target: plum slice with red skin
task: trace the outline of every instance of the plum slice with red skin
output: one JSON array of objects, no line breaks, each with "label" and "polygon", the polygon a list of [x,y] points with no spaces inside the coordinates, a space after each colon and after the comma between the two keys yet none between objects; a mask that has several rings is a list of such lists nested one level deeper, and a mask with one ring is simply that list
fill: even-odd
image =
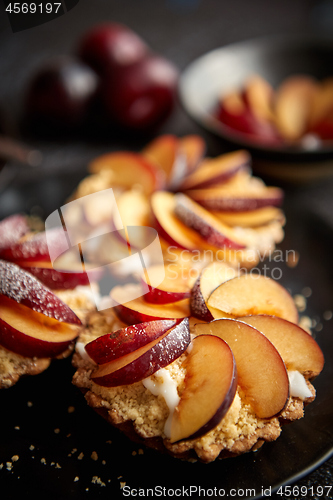
[{"label": "plum slice with red skin", "polygon": [[221,155],[213,159],[209,158],[204,160],[193,173],[187,176],[181,186],[181,190],[199,189],[212,187],[218,183],[223,183],[228,181],[239,171],[249,167],[251,160],[249,153],[243,150]]},{"label": "plum slice with red skin", "polygon": [[228,344],[216,336],[200,335],[193,340],[191,350],[186,361],[186,373],[183,392],[180,401],[173,414],[171,426],[171,436],[170,441],[173,443],[185,439],[195,439],[205,434],[218,425],[230,407],[234,399],[237,387],[237,369],[233,354]]},{"label": "plum slice with red skin", "polygon": [[100,337],[86,344],[85,348],[88,354],[96,364],[103,364],[123,356],[142,347],[158,338],[171,328],[183,320],[169,319],[171,320],[159,320],[142,323],[126,327]]},{"label": "plum slice with red skin", "polygon": [[151,141],[144,149],[142,154],[147,157],[166,173],[168,184],[168,188],[173,190],[177,189],[186,177],[194,171],[203,157],[206,147],[204,140],[199,135],[189,135],[179,138],[170,134],[164,134]]},{"label": "plum slice with red skin", "polygon": [[246,248],[242,242],[237,240],[236,235],[233,235],[233,229],[224,224],[213,216],[206,210],[183,193],[177,193],[175,196],[176,201],[175,214],[186,226],[198,232],[201,237],[209,244],[221,248],[226,248],[238,250]]},{"label": "plum slice with red skin", "polygon": [[165,134],[160,136],[159,136],[153,140],[143,149],[142,154],[155,164],[165,172],[168,183],[172,176],[173,170],[176,160],[178,154],[179,144],[179,140],[176,136],[169,134]]},{"label": "plum slice with red skin", "polygon": [[104,273],[103,268],[97,268],[89,270],[89,275],[83,271],[76,271],[73,269],[64,270],[66,269],[58,270],[53,268],[51,262],[17,262],[17,265],[21,267],[34,276],[46,286],[52,290],[60,290],[73,289],[79,286],[89,286],[92,282],[96,282],[100,280]]},{"label": "plum slice with red skin", "polygon": [[47,232],[42,232],[29,235],[29,237],[22,239],[10,247],[5,249],[1,254],[2,259],[17,263],[20,262],[28,262],[41,261],[50,262],[49,245],[51,245],[55,249],[59,246],[59,254],[63,253],[68,248],[63,248],[63,228],[54,228]]},{"label": "plum slice with red skin", "polygon": [[[187,280],[183,275],[183,270],[181,266],[170,265],[166,265],[161,268],[160,266],[153,266],[148,269],[148,276],[143,278],[143,284],[148,287],[149,291],[143,296],[146,301],[153,304],[168,304],[185,299],[190,298],[191,294],[191,290],[188,277]],[[163,272],[165,276],[163,280],[158,286],[154,287],[151,284],[151,279],[156,282],[154,278],[162,275]]]},{"label": "plum slice with red skin", "polygon": [[90,164],[89,169],[91,173],[99,173],[105,170],[112,172],[113,183],[128,189],[136,185],[140,184],[144,193],[149,195],[154,191],[163,187],[165,180],[164,172],[156,168],[154,163],[142,154],[125,151],[116,151],[118,152],[107,153],[96,158]]},{"label": "plum slice with red skin", "polygon": [[188,318],[187,317],[167,331],[160,337],[140,348],[110,362],[99,366],[91,375],[91,379],[98,385],[109,387],[132,384],[150,376],[160,369],[168,365],[177,359],[187,348],[190,343],[190,335]]},{"label": "plum slice with red skin", "polygon": [[159,233],[168,243],[184,249],[193,250],[203,248],[205,244],[204,240],[200,236],[197,232],[189,228],[178,219],[174,213],[176,204],[175,197],[172,193],[164,191],[156,191],[151,198],[151,206],[155,224]]},{"label": "plum slice with red skin", "polygon": [[111,291],[110,295],[116,304],[114,308],[117,315],[121,320],[128,324],[133,324],[162,319],[178,319],[187,317],[190,315],[189,304],[189,299],[185,299],[180,301],[169,304],[152,304],[148,302],[141,296],[135,299],[126,302],[127,292],[126,287],[116,287]]},{"label": "plum slice with red skin", "polygon": [[262,333],[270,340],[277,349],[289,370],[296,370],[303,374],[305,378],[312,379],[319,375],[323,368],[324,364],[324,358],[323,353],[315,339],[307,332],[297,325],[279,317],[266,315],[255,315],[238,318],[243,321],[258,329]]},{"label": "plum slice with red skin", "polygon": [[213,262],[201,271],[201,272],[193,286],[191,292],[190,304],[191,314],[198,319],[209,322],[213,320],[214,318],[211,312],[208,308],[206,302],[213,291],[224,282],[237,276],[238,275],[238,271],[224,262]]},{"label": "plum slice with red skin", "polygon": [[172,303],[177,302],[190,297],[190,291],[184,292],[174,292],[168,291],[158,288],[154,288],[148,285],[150,290],[144,296],[145,300],[150,303],[155,304],[168,304]]},{"label": "plum slice with red skin", "polygon": [[78,325],[64,323],[44,315],[16,302],[12,299],[2,296],[0,300],[0,345],[11,351],[21,355],[25,357],[52,358],[57,356],[64,352],[79,334],[79,330]]},{"label": "plum slice with red skin", "polygon": [[281,317],[294,323],[298,323],[298,312],[292,297],[286,289],[278,282],[268,277],[255,273],[248,273],[229,280],[223,283],[212,292],[207,301],[207,305],[216,319],[228,315],[234,318],[250,315],[265,314]]},{"label": "plum slice with red skin", "polygon": [[221,319],[206,323],[195,324],[195,334],[200,335],[206,334],[219,337],[225,341],[231,349],[236,361],[238,376],[238,382],[258,418],[270,418],[280,413],[285,407],[289,398],[289,379],[285,365],[279,353],[272,343],[260,332],[255,328],[243,322],[232,319]]},{"label": "plum slice with red skin", "polygon": [[6,297],[35,311],[44,315],[62,322],[73,324],[81,325],[81,321],[71,309],[63,302],[50,290],[33,276],[13,263],[0,260],[0,301],[2,296]]},{"label": "plum slice with red skin", "polygon": [[206,144],[204,140],[201,136],[194,134],[192,135],[188,135],[183,137],[179,140],[180,146],[181,151],[185,154],[186,158],[187,168],[187,174],[191,174],[198,167],[204,156],[206,149]]},{"label": "plum slice with red skin", "polygon": [[208,210],[232,212],[240,212],[251,211],[270,206],[280,207],[283,201],[283,192],[280,188],[274,187],[266,186],[259,190],[254,190],[250,189],[246,192],[246,187],[235,190],[230,190],[226,187],[214,187],[210,189],[199,189],[189,190],[187,193],[191,198]]}]

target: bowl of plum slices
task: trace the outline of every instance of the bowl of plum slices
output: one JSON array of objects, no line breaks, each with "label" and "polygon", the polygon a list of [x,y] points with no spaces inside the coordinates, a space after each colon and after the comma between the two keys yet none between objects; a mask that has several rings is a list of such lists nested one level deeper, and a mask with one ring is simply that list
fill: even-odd
[{"label": "bowl of plum slices", "polygon": [[333,176],[333,38],[291,35],[260,38],[233,44],[215,49],[192,62],[182,73],[179,84],[180,99],[187,113],[207,131],[211,132],[228,147],[246,148],[251,152],[253,159],[253,168],[259,174],[294,183],[306,183]]}]

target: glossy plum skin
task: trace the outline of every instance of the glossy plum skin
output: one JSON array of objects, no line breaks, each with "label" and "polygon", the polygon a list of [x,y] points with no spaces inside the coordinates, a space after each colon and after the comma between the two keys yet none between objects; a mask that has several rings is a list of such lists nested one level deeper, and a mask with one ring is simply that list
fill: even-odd
[{"label": "glossy plum skin", "polygon": [[40,128],[44,124],[57,129],[62,128],[71,130],[77,128],[88,119],[90,109],[99,89],[99,79],[94,70],[80,61],[73,58],[65,57],[61,57],[50,61],[37,70],[31,81],[26,95],[25,110],[26,117],[34,124]]},{"label": "glossy plum skin", "polygon": [[175,196],[176,199],[175,214],[186,226],[198,232],[202,238],[210,244],[219,248],[243,249],[246,247],[242,243],[231,239],[223,232],[229,229],[221,224],[219,226],[210,213],[185,195],[181,193],[177,193]]},{"label": "glossy plum skin", "polygon": [[108,78],[103,82],[102,98],[107,111],[112,118],[119,124],[126,128],[134,130],[149,130],[153,129],[163,122],[170,114],[175,103],[178,78],[178,71],[174,65],[162,57],[154,54],[151,54],[144,59],[138,62],[120,69],[117,74],[117,78]]},{"label": "glossy plum skin", "polygon": [[52,341],[52,330],[50,330],[50,337],[49,341],[38,339],[24,333],[12,327],[0,318],[0,345],[11,351],[23,356],[33,358],[35,357],[40,358],[53,358],[64,352],[74,340],[75,335],[73,333],[73,340],[65,340],[62,342],[56,341],[58,342]]},{"label": "glossy plum skin", "polygon": [[99,269],[89,271],[89,275],[81,270],[69,269],[64,269],[58,270],[53,267],[50,259],[48,243],[61,254],[66,249],[63,245],[63,240],[61,237],[63,233],[62,228],[55,228],[48,231],[48,239],[45,232],[35,233],[29,232],[30,230],[26,217],[18,214],[6,218],[0,224],[0,258],[15,263],[27,272],[34,276],[47,287],[54,290],[67,289],[72,289],[79,285],[88,286],[92,282],[97,281],[101,278],[103,271]]},{"label": "glossy plum skin", "polygon": [[[191,287],[186,278],[185,280],[183,275],[184,270],[180,267],[174,266],[171,271],[169,267],[164,265],[165,266],[157,266],[149,270],[149,279],[142,278],[143,290],[145,291],[148,285],[148,291],[143,296],[145,301],[155,305],[171,304],[191,297]],[[156,287],[151,285],[149,281],[152,275],[154,280],[154,273],[164,273],[164,279]]]},{"label": "glossy plum skin", "polygon": [[37,279],[29,273],[12,263],[0,260],[0,300],[2,295],[3,296],[27,307],[39,313],[62,322],[73,324],[81,325],[81,321],[71,309]]},{"label": "glossy plum skin", "polygon": [[178,70],[171,62],[152,52],[140,36],[126,26],[116,23],[106,23],[96,26],[82,35],[75,56],[61,56],[47,61],[33,74],[26,93],[22,122],[28,131],[42,135],[53,133],[61,136],[65,133],[88,133],[88,136],[99,134],[110,133],[110,127],[114,131],[139,132],[151,132],[169,116],[175,103],[178,79]]},{"label": "glossy plum skin", "polygon": [[222,184],[232,179],[240,171],[248,169],[251,162],[251,156],[244,150],[240,150],[238,151],[221,155],[213,159],[205,159],[197,169],[193,171],[191,175],[187,176],[181,186],[181,190],[198,189],[213,187],[217,184]]},{"label": "glossy plum skin", "polygon": [[142,295],[132,300],[125,302],[128,295],[126,291],[126,287],[121,287],[117,286],[112,289],[110,295],[115,304],[114,311],[120,320],[129,325],[158,320],[182,319],[190,316],[189,299],[185,299],[181,301],[169,304],[153,304],[146,301]]},{"label": "glossy plum skin", "polygon": [[140,37],[129,28],[120,24],[114,23],[104,23],[106,24],[97,25],[83,35],[79,43],[78,52],[79,57],[87,64],[91,66],[98,74],[103,75],[115,74],[119,69],[137,62],[143,59],[148,51],[148,47]]},{"label": "glossy plum skin", "polygon": [[199,276],[196,281],[192,289],[191,296],[190,304],[191,310],[191,314],[195,317],[203,321],[208,322],[212,321],[214,319],[206,304],[200,288],[201,282],[201,276]]},{"label": "glossy plum skin", "polygon": [[167,291],[157,288],[149,287],[149,291],[144,295],[145,300],[150,303],[155,304],[168,304],[189,298],[191,296],[190,292],[171,292]]},{"label": "glossy plum skin", "polygon": [[62,228],[54,228],[48,232],[48,238],[45,231],[34,234],[30,233],[28,238],[18,240],[8,247],[8,245],[0,251],[1,258],[15,263],[22,262],[20,263],[43,262],[50,262],[49,248],[48,243],[55,249],[59,249],[59,254],[68,249],[64,247],[61,237],[63,232]]},{"label": "glossy plum skin", "polygon": [[98,364],[103,364],[125,355],[149,343],[158,338],[182,320],[160,320],[147,322],[129,326],[116,331],[102,336],[88,343],[85,348],[89,356]]},{"label": "glossy plum skin", "polygon": [[113,370],[113,365],[116,360],[105,365],[101,365],[91,376],[92,380],[99,385],[109,387],[132,384],[150,376],[160,369],[170,364],[184,352],[190,343],[191,337],[190,338],[189,321],[187,317],[162,336],[162,339],[153,346],[147,350],[140,356],[134,359],[117,370]]},{"label": "glossy plum skin", "polygon": [[174,105],[178,76],[178,72],[174,65],[162,57],[151,52],[143,40],[128,27],[115,23],[106,23],[94,27],[83,36],[79,44],[78,53],[80,58],[100,75],[101,79],[100,106],[110,121],[129,130],[147,131],[156,127],[168,117]]},{"label": "glossy plum skin", "polygon": [[[31,266],[27,266],[23,263],[19,262],[18,265],[34,276],[47,287],[53,290],[66,290],[73,289],[78,286],[90,286],[92,279],[92,273],[88,274],[84,272],[66,271],[59,271],[51,267],[44,267],[43,262],[36,263],[36,265]],[[101,273],[95,272],[96,282],[101,277]]]},{"label": "glossy plum skin", "polygon": [[26,357],[54,357],[65,351],[78,335],[81,321],[71,309],[54,294],[33,276],[14,264],[0,260],[0,345],[9,350]]}]

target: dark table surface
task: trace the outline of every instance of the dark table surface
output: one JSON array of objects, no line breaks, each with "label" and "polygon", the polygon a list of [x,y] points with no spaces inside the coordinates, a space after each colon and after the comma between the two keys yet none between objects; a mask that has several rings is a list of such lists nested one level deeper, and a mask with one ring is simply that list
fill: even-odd
[{"label": "dark table surface", "polygon": [[[91,158],[106,151],[121,149],[139,150],[147,141],[141,137],[130,139],[126,136],[112,135],[88,141],[76,138],[55,141],[37,139],[20,135],[17,125],[21,109],[24,89],[33,69],[50,56],[74,51],[79,35],[94,23],[106,20],[114,20],[128,25],[143,37],[155,51],[169,58],[182,70],[193,60],[208,51],[230,43],[263,35],[318,32],[331,34],[333,29],[333,1],[287,0],[121,0],[80,0],[76,7],[62,17],[40,26],[13,34],[2,4],[0,7],[0,105],[5,111],[10,132],[43,152],[43,166],[32,169],[19,167],[13,163],[8,177],[1,178],[0,217],[19,211],[33,212],[44,217],[60,206],[86,173],[86,166]],[[297,206],[299,218],[310,205],[312,213],[324,221],[330,231],[333,227],[333,180],[302,187],[286,187],[287,202],[293,207]],[[181,135],[192,133],[204,134],[210,155],[215,155],[223,150],[222,144],[209,136],[187,117],[179,104],[175,111],[159,132]],[[329,458],[314,471],[297,481],[297,486],[332,486],[333,459]],[[303,498],[323,498],[309,490]],[[2,499],[16,498],[14,485],[10,494]],[[301,498],[292,494],[284,498]],[[0,489],[3,483],[0,470]],[[333,498],[332,491],[325,498]]]}]

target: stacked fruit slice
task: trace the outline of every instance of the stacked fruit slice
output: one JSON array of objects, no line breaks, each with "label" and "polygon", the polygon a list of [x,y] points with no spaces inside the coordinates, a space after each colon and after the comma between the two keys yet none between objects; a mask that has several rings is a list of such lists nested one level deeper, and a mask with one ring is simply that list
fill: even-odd
[{"label": "stacked fruit slice", "polygon": [[[253,274],[232,277],[234,270],[226,268],[224,264],[213,263],[203,270],[192,289],[191,306],[192,313],[201,320],[194,327],[195,340],[205,343],[203,336],[212,335],[226,342],[233,354],[237,370],[239,387],[244,391],[245,397],[258,418],[268,419],[280,414],[287,405],[289,398],[289,382],[287,370],[297,370],[307,379],[312,379],[320,373],[323,367],[324,360],[322,352],[315,340],[310,335],[297,325],[298,315],[293,299],[283,287],[269,278]],[[194,378],[190,351],[187,361],[190,367],[185,378],[185,387],[179,404],[174,415],[171,436],[171,442],[200,435],[201,431],[207,432],[219,423],[219,412],[211,412],[209,421],[205,416],[206,422],[200,421],[195,430],[191,421],[182,415],[182,407],[187,408],[187,412],[197,411],[199,416],[204,414],[195,409],[198,404],[198,390],[193,390]],[[229,384],[224,399],[215,402],[217,411],[225,407],[225,401],[232,404],[228,397],[232,388],[232,368],[229,364]],[[209,408],[208,401],[201,395],[205,408]]]},{"label": "stacked fruit slice", "polygon": [[[155,191],[151,197],[151,207],[153,218],[153,222],[158,229],[162,238],[167,244],[191,251],[208,249],[216,253],[221,250],[225,253],[226,259],[232,261],[237,256],[239,260],[246,259],[246,251],[249,246],[249,236],[252,240],[253,247],[256,247],[256,236],[259,228],[269,228],[269,224],[276,222],[282,227],[284,218],[283,214],[279,208],[283,200],[283,192],[278,188],[268,187],[260,180],[252,177],[250,173],[250,155],[244,151],[237,152],[225,154],[213,159],[201,157],[195,169],[184,169],[187,174],[175,185],[167,186],[165,190]],[[163,136],[155,147],[162,147]],[[239,231],[238,227],[242,227],[243,231]],[[197,153],[201,150],[197,146]]]},{"label": "stacked fruit slice", "polygon": [[100,337],[86,346],[86,350],[92,359],[100,365],[91,375],[92,380],[97,384],[108,387],[131,384],[150,376],[160,369],[168,365],[178,358],[186,349],[190,342],[190,335],[187,317],[179,320],[159,320],[142,323],[138,325],[130,326],[112,334]]},{"label": "stacked fruit slice", "polygon": [[[114,311],[121,321],[129,326],[117,331],[98,338],[86,345],[86,351],[93,361],[99,365],[91,377],[94,382],[103,386],[112,386],[132,384],[145,378],[171,363],[182,355],[190,343],[191,338],[189,328],[191,281],[187,268],[174,264],[171,266],[165,265],[162,270],[157,266],[149,269],[147,274],[140,285],[132,285],[118,286],[112,289],[110,295],[112,300],[115,304]],[[165,278],[156,289],[150,285],[149,277],[154,279],[154,275],[160,276],[163,272]],[[133,287],[139,287],[138,298],[130,301],[126,300]]]},{"label": "stacked fruit slice", "polygon": [[90,272],[88,277],[87,273],[83,271],[81,262],[79,266],[68,260],[67,255],[57,266],[59,269],[60,265],[62,270],[55,269],[52,264],[49,251],[49,244],[54,248],[59,248],[59,253],[64,253],[60,247],[62,240],[62,229],[55,229],[48,231],[47,236],[45,231],[35,232],[30,229],[29,222],[26,217],[19,215],[15,215],[7,218],[0,222],[0,236],[1,240],[0,253],[0,258],[7,261],[14,263],[32,274],[46,286],[54,290],[72,289],[79,285],[89,285],[92,280],[99,278],[99,272],[94,273]]},{"label": "stacked fruit slice", "polygon": [[14,264],[0,260],[0,345],[9,350],[26,357],[49,358],[56,357],[68,349],[78,335],[81,322],[71,309],[39,281],[33,276]]},{"label": "stacked fruit slice", "polygon": [[[147,277],[142,278],[142,285],[133,285],[117,286],[112,289],[110,294],[114,307],[115,312],[121,321],[127,324],[134,324],[161,319],[182,319],[190,316],[190,279],[187,268],[175,264],[171,266],[165,264],[161,270],[159,265],[148,269]],[[156,287],[151,287],[149,277],[153,280],[155,272],[157,276],[165,276],[163,281]],[[128,300],[129,295],[139,297],[129,301]]]},{"label": "stacked fruit slice", "polygon": [[[131,325],[111,334],[100,337],[86,345],[86,351],[97,365],[91,376],[93,382],[106,387],[130,384],[140,381],[176,360],[185,352],[182,363],[186,371],[179,402],[172,415],[169,439],[171,443],[186,439],[198,438],[217,426],[232,404],[238,387],[245,401],[258,419],[270,419],[281,414],[288,404],[290,393],[288,371],[296,370],[306,379],[312,380],[322,371],[324,360],[322,351],[312,336],[297,325],[298,313],[291,295],[278,283],[269,278],[252,273],[239,275],[228,264],[215,262],[204,268],[195,282],[178,278],[172,281],[170,271],[156,293],[151,290],[138,300],[116,306],[116,312],[124,322]],[[114,290],[110,295],[120,301],[126,297],[126,288]],[[191,285],[190,305],[184,306],[188,291]],[[189,324],[193,335],[191,344]]]},{"label": "stacked fruit slice", "polygon": [[[196,340],[203,336],[212,335],[225,341],[233,352],[237,369],[239,386],[244,392],[247,401],[258,418],[268,419],[280,414],[288,404],[289,396],[289,380],[287,370],[297,370],[307,379],[312,379],[320,373],[324,363],[323,354],[315,340],[305,331],[293,323],[275,316],[258,315],[241,318],[237,320],[226,318],[213,321],[209,323],[199,323],[195,327]],[[171,440],[175,441],[191,435],[185,420],[182,424],[182,433],[178,431],[180,416],[175,412],[175,434],[171,433]],[[187,397],[185,384],[183,396]]]},{"label": "stacked fruit slice", "polygon": [[[248,259],[247,249],[258,250],[257,258],[262,250],[259,246],[264,232],[270,250],[283,236],[282,227],[284,223],[284,215],[279,207],[283,201],[283,192],[280,188],[266,186],[263,181],[252,176],[250,167],[251,157],[246,151],[238,151],[211,158],[204,157],[206,146],[201,137],[194,135],[179,138],[171,134],[160,136],[153,140],[139,153],[121,151],[103,155],[91,161],[90,170],[91,174],[80,183],[73,197],[78,198],[103,189],[113,188],[116,198],[119,211],[124,225],[153,225],[158,231],[166,255],[170,245],[176,247],[176,253],[183,250],[194,251],[209,250],[214,253],[224,251],[226,261],[240,261]],[[85,217],[91,220],[90,211],[96,218],[96,211],[89,207]],[[254,256],[252,251],[251,258],[255,266]]]}]

